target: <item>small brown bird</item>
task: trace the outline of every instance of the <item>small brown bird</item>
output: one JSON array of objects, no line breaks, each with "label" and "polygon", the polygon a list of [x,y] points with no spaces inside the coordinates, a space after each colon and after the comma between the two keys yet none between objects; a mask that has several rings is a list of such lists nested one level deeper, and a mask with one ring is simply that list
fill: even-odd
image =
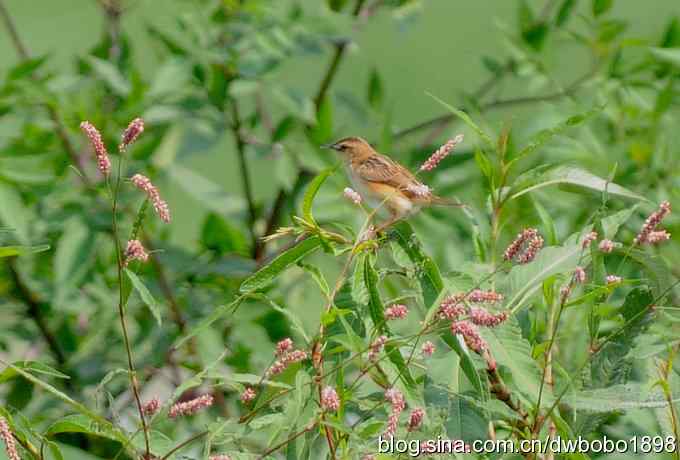
[{"label": "small brown bird", "polygon": [[421,182],[406,168],[390,158],[375,151],[369,143],[360,137],[346,137],[332,144],[322,146],[339,152],[342,156],[350,179],[356,191],[374,208],[383,206],[390,212],[390,219],[381,225],[377,231],[383,230],[392,224],[417,212],[424,206],[438,205],[455,206],[462,206],[459,202],[450,200],[434,195],[429,187]]}]

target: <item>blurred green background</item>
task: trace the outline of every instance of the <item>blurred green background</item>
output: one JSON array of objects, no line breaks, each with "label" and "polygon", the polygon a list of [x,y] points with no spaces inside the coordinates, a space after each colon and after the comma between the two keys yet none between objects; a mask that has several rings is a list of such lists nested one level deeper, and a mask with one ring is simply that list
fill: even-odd
[{"label": "blurred green background", "polygon": [[[456,101],[461,93],[474,91],[488,75],[482,63],[482,56],[507,55],[503,30],[513,29],[517,21],[517,2],[506,0],[428,0],[400,20],[387,10],[381,11],[367,23],[359,23],[353,43],[334,84],[336,94],[364,98],[370,72],[376,68],[384,77],[385,99],[394,128],[405,127],[442,113],[442,108],[424,93],[429,92],[447,101]],[[29,1],[9,0],[7,4],[28,47],[34,55],[49,54],[49,67],[57,73],[72,68],[76,57],[83,56],[100,38],[106,24],[95,1],[83,0]],[[123,17],[123,28],[135,43],[133,59],[148,79],[152,77],[160,62],[146,31],[149,24],[164,28],[173,25],[177,17],[197,7],[192,1],[140,0],[130,3],[131,8]],[[185,142],[179,153],[182,164],[222,186],[226,192],[240,197],[241,191],[233,141],[230,132],[226,133],[206,150],[201,143]],[[616,1],[610,15],[630,22],[626,37],[658,37],[671,15],[679,13],[678,0],[653,0],[649,2]],[[329,60],[328,52],[290,58],[267,79],[309,94],[313,94]],[[175,212],[171,241],[181,245],[194,246],[200,229],[197,224],[206,211],[174,185],[169,182],[162,187]],[[548,70],[564,85],[583,73],[588,61],[570,42],[550,44],[550,52],[541,57],[551,66]],[[372,141],[377,140],[383,127],[383,119],[360,120],[349,111],[335,117],[336,131],[340,135],[361,135]],[[272,200],[276,187],[269,159],[261,157],[252,162],[257,199]],[[489,120],[510,122],[530,132],[542,121],[533,117],[536,107],[519,107],[490,113]],[[14,50],[4,33],[0,45],[0,72],[17,63]],[[301,4],[309,16],[327,14],[327,8],[322,0],[280,1],[286,4]],[[550,92],[552,86],[538,80],[534,88],[527,88],[524,82],[515,89],[522,91]],[[587,20],[588,2],[581,2],[582,17],[575,16],[571,23],[576,29]],[[0,127],[0,136],[10,134],[14,126],[7,117]],[[599,173],[606,175],[611,165],[604,158]],[[535,11],[540,11],[545,2],[529,1]],[[338,14],[337,22],[347,22],[347,18]],[[552,35],[549,40],[560,40]]]}]

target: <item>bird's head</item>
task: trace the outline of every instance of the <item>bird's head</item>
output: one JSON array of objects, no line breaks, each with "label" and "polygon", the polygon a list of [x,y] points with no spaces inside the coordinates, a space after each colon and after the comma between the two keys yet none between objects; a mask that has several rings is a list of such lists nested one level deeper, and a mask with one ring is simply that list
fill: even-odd
[{"label": "bird's head", "polygon": [[341,139],[334,143],[322,146],[336,151],[349,160],[353,160],[365,158],[374,154],[375,152],[369,143],[360,137],[348,137]]}]

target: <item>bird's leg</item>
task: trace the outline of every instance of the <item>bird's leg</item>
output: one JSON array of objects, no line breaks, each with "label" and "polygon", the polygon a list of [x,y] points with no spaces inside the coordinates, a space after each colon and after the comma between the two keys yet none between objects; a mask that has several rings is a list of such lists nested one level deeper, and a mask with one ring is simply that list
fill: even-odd
[{"label": "bird's leg", "polygon": [[402,216],[393,210],[390,210],[391,216],[388,220],[379,226],[375,231],[376,235],[377,234],[383,231],[387,228],[395,223],[400,220]]}]

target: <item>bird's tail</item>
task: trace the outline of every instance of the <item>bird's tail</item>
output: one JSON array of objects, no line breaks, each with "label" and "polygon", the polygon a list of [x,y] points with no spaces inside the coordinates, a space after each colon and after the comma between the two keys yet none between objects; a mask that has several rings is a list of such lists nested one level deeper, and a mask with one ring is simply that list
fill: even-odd
[{"label": "bird's tail", "polygon": [[465,207],[466,205],[457,199],[452,199],[440,197],[441,196],[432,195],[430,201],[430,205],[448,206],[459,207]]}]

